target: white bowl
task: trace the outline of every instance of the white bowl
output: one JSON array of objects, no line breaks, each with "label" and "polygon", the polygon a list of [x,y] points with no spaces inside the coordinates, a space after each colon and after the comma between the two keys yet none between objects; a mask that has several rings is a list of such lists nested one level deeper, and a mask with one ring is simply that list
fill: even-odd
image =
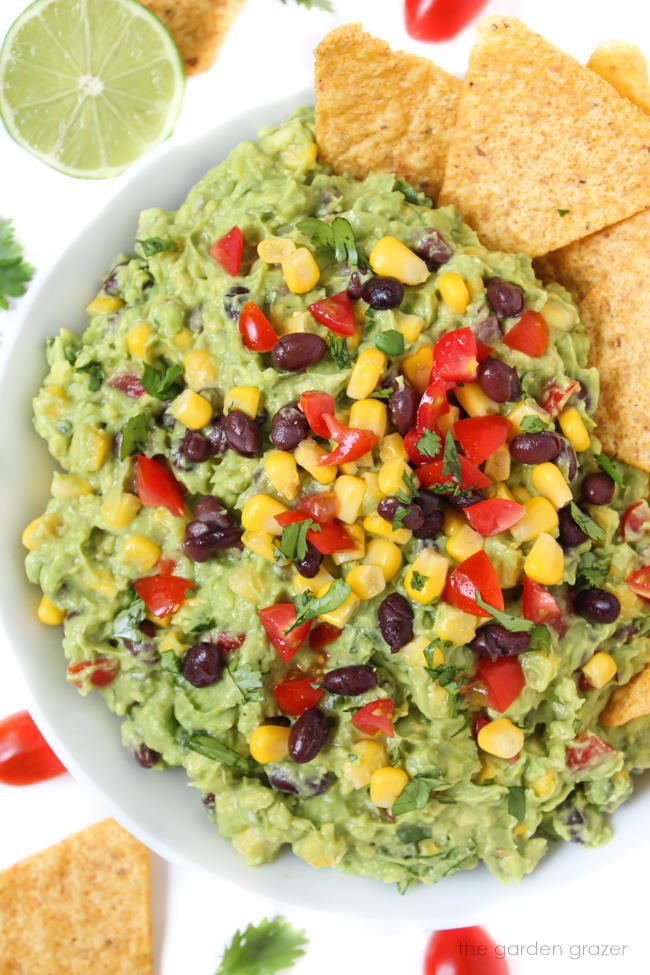
[{"label": "white bowl", "polygon": [[86,320],[84,310],[115,255],[131,247],[139,210],[152,205],[175,209],[198,178],[243,139],[254,138],[260,126],[280,121],[299,105],[312,101],[311,91],[247,113],[186,145],[163,147],[133,170],[108,204],[65,251],[24,300],[12,343],[4,350],[1,377],[4,421],[0,433],[0,537],[5,540],[0,567],[0,614],[8,640],[33,693],[35,718],[68,769],[79,781],[100,796],[117,820],[163,857],[197,867],[257,893],[304,906],[387,920],[425,920],[432,926],[449,927],[475,922],[485,913],[519,899],[548,895],[576,879],[597,873],[629,853],[639,854],[645,836],[648,804],[639,794],[617,814],[615,840],[602,850],[590,851],[570,845],[558,846],[520,886],[503,886],[483,868],[449,877],[433,887],[412,889],[401,898],[392,886],[330,870],[316,871],[288,853],[271,865],[249,869],[207,818],[197,791],[187,787],[183,771],[150,772],[139,768],[120,745],[119,722],[97,694],[83,698],[67,683],[59,629],[43,627],[36,619],[37,590],[25,580],[20,531],[46,504],[53,465],[43,441],[33,433],[30,401],[45,373],[45,340],[63,327],[82,329]]}]

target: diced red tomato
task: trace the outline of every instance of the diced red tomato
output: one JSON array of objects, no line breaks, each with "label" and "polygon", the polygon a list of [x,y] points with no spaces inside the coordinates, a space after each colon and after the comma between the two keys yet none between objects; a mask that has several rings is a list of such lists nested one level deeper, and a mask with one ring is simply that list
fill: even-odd
[{"label": "diced red tomato", "polygon": [[320,650],[330,643],[338,639],[343,630],[327,622],[320,622],[313,627],[310,633],[309,640],[310,648],[315,651]]},{"label": "diced red tomato", "polygon": [[524,618],[539,624],[546,623],[561,616],[562,610],[552,595],[541,585],[524,575],[523,586],[522,611]]},{"label": "diced red tomato", "polygon": [[320,391],[311,390],[302,394],[300,398],[300,407],[306,418],[312,431],[318,436],[325,438],[330,438],[329,429],[323,418],[325,414],[334,416],[335,406],[334,396]]},{"label": "diced red tomato", "polygon": [[86,681],[91,687],[98,688],[109,686],[113,682],[119,671],[119,663],[111,658],[99,657],[93,660],[83,661],[67,666],[67,680],[80,688]]},{"label": "diced red tomato", "polygon": [[238,321],[238,326],[244,346],[250,351],[260,353],[269,352],[278,341],[278,336],[267,318],[258,306],[253,301],[248,301],[242,307]]},{"label": "diced red tomato", "polygon": [[486,500],[470,506],[464,511],[472,528],[484,537],[489,537],[511,528],[515,524],[525,515],[526,510],[522,505],[508,499],[494,499]]},{"label": "diced red tomato", "polygon": [[157,565],[158,573],[161,575],[171,575],[176,567],[176,562],[171,557],[165,556],[159,560]]},{"label": "diced red tomato", "polygon": [[449,403],[447,397],[447,393],[454,385],[438,378],[432,377],[423,394],[418,407],[416,424],[417,430],[421,432],[425,429],[432,429],[439,417],[449,411]]},{"label": "diced red tomato", "polygon": [[297,501],[296,507],[298,511],[303,511],[314,520],[320,523],[333,520],[337,516],[339,509],[339,501],[337,495],[331,491],[325,491],[301,496]]},{"label": "diced red tomato", "polygon": [[555,417],[563,410],[570,400],[579,390],[580,386],[579,382],[568,377],[557,377],[545,386],[540,395],[538,401],[539,405],[552,416]]},{"label": "diced red tomato", "polygon": [[475,464],[480,464],[493,454],[497,449],[505,443],[512,429],[512,423],[505,417],[488,415],[474,417],[458,420],[453,426],[454,437],[459,443],[468,459]]},{"label": "diced red tomato", "polygon": [[[426,42],[438,42],[450,40],[462,31],[480,12],[487,5],[487,0],[405,0],[405,23],[408,34],[416,40]],[[455,971],[451,970],[445,975],[455,975]],[[487,970],[483,975],[492,975]]]},{"label": "diced red tomato", "polygon": [[[431,463],[435,459],[421,453],[417,448],[417,444],[422,436],[423,431],[413,428],[407,432],[404,438],[404,444],[409,460],[418,467]],[[444,437],[437,428],[433,428],[436,433],[440,436],[441,443],[439,451],[436,456],[441,456],[443,452]]]},{"label": "diced red tomato", "polygon": [[359,709],[351,718],[351,722],[357,729],[366,734],[373,734],[380,731],[390,737],[394,736],[392,717],[394,710],[394,702],[388,698],[383,698],[368,703]]},{"label": "diced red tomato", "polygon": [[[490,479],[463,455],[459,455],[461,471],[461,486],[464,490],[479,489],[487,486],[491,483]],[[443,475],[443,460],[436,460],[418,468],[417,475],[421,486],[426,488],[436,484],[445,484],[452,480],[451,475]]]},{"label": "diced red tomato", "polygon": [[503,338],[502,342],[512,349],[523,353],[533,358],[537,358],[543,355],[547,349],[549,337],[548,327],[544,319],[538,312],[527,310],[515,325]]},{"label": "diced red tomato", "polygon": [[571,771],[582,771],[595,767],[615,750],[594,734],[584,734],[576,738],[574,744],[566,749],[565,758],[567,768]]},{"label": "diced red tomato", "polygon": [[142,504],[146,507],[154,507],[161,506],[167,508],[174,516],[183,517],[185,513],[185,505],[180,484],[169,470],[159,462],[143,455],[138,455],[136,462],[136,490]]},{"label": "diced red tomato", "polygon": [[630,544],[637,542],[646,534],[650,531],[650,504],[644,499],[634,503],[626,509],[621,520],[621,534],[624,541]]},{"label": "diced red tomato", "polygon": [[223,631],[218,634],[217,641],[217,646],[226,653],[232,653],[241,647],[245,641],[246,637],[245,633],[234,634],[227,631]]},{"label": "diced red tomato", "polygon": [[311,626],[311,621],[307,621],[294,628],[290,629],[295,622],[296,616],[295,609],[292,603],[280,603],[258,610],[260,621],[268,639],[284,663],[289,663],[298,650],[306,640]]},{"label": "diced red tomato", "polygon": [[148,609],[157,617],[161,619],[177,611],[185,601],[186,595],[192,589],[193,583],[186,579],[171,575],[157,575],[141,578],[134,583],[133,587]]},{"label": "diced red tomato", "polygon": [[230,231],[214,243],[210,249],[210,253],[231,276],[235,276],[238,272],[240,268],[242,257],[244,240],[241,230],[235,225]]},{"label": "diced red tomato", "polygon": [[650,600],[650,566],[645,566],[629,575],[627,579],[627,583],[629,587],[634,593],[647,600]]},{"label": "diced red tomato", "polygon": [[489,719],[483,715],[477,714],[473,719],[471,727],[473,736],[477,737],[479,732],[481,728],[489,724]]},{"label": "diced red tomato", "polygon": [[108,386],[119,391],[132,398],[140,398],[145,392],[141,384],[140,377],[133,373],[125,372],[120,372],[111,377],[107,382]]},{"label": "diced red tomato", "polygon": [[437,340],[434,349],[432,372],[432,377],[453,382],[470,382],[476,379],[477,369],[477,344],[475,336],[470,328],[460,328],[444,334]]},{"label": "diced red tomato", "polygon": [[494,567],[484,551],[479,551],[459,564],[448,577],[442,596],[443,600],[458,609],[476,616],[487,618],[490,614],[477,605],[475,597],[477,589],[484,602],[499,610],[504,610],[503,596]]},{"label": "diced red tomato", "polygon": [[486,358],[491,355],[494,350],[491,346],[480,343],[477,343],[477,361],[480,363]]},{"label": "diced red tomato", "polygon": [[486,706],[502,713],[506,710],[519,695],[525,684],[525,678],[518,656],[501,657],[494,661],[487,658],[480,658],[477,666],[476,677],[487,690]]},{"label": "diced red tomato", "polygon": [[378,436],[370,431],[348,427],[340,423],[333,415],[325,414],[324,419],[329,431],[329,437],[335,441],[337,445],[333,451],[321,457],[318,465],[331,466],[353,461],[358,459],[374,447],[378,440]]},{"label": "diced red tomato", "polygon": [[[307,531],[306,539],[323,554],[331,554],[338,551],[346,551],[357,547],[355,542],[345,529],[341,522],[334,520],[319,522],[320,532],[311,528]],[[275,518],[282,527],[310,519],[311,515],[305,511],[294,510],[281,513]]]},{"label": "diced red tomato", "polygon": [[[502,952],[484,928],[474,926],[470,927],[436,931],[430,939],[426,952],[423,975],[508,975],[509,965],[502,956]],[[449,0],[449,3],[458,3],[461,7],[464,0]]]},{"label": "diced red tomato", "polygon": [[348,291],[343,291],[339,293],[308,305],[308,309],[316,321],[330,330],[340,335],[347,336],[353,335],[355,328],[355,321]]},{"label": "diced red tomato", "polygon": [[27,711],[23,710],[8,716],[0,720],[0,782],[9,785],[20,786],[33,784],[63,774],[66,770],[41,734]]},{"label": "diced red tomato", "polygon": [[314,687],[314,678],[306,678],[294,678],[274,686],[273,693],[280,708],[287,714],[293,716],[299,716],[308,708],[316,705],[324,693],[320,687]]}]

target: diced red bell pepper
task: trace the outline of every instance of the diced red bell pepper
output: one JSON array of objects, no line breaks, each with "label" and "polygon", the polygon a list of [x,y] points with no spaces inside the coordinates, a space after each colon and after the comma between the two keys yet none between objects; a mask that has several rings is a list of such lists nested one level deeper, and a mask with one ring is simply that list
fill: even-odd
[{"label": "diced red bell pepper", "polygon": [[289,663],[308,636],[312,621],[308,621],[290,630],[295,621],[296,617],[295,609],[292,603],[279,603],[259,610],[258,614],[263,628],[268,639],[284,663]]},{"label": "diced red bell pepper", "polygon": [[316,321],[331,331],[344,336],[350,336],[354,334],[355,326],[355,319],[348,292],[344,291],[318,301],[309,305],[308,309]]},{"label": "diced red bell pepper", "polygon": [[329,437],[335,441],[337,445],[333,451],[321,457],[318,463],[323,466],[332,466],[357,460],[374,447],[378,440],[378,436],[370,431],[348,427],[340,423],[333,415],[325,414],[324,419],[329,431]]},{"label": "diced red bell pepper", "polygon": [[560,607],[550,592],[536,582],[524,575],[523,586],[522,611],[524,618],[538,624],[543,624],[560,617],[562,612]]},{"label": "diced red bell pepper", "polygon": [[433,358],[432,377],[454,382],[470,382],[476,379],[478,362],[477,357],[477,344],[476,339],[471,329],[467,327],[454,330],[441,336],[435,344]]},{"label": "diced red bell pepper", "polygon": [[564,409],[570,400],[579,390],[580,388],[580,383],[567,377],[557,377],[544,387],[538,399],[539,405],[552,416],[555,417]]},{"label": "diced red bell pepper", "polygon": [[623,540],[629,544],[637,542],[646,534],[650,531],[650,504],[644,499],[634,503],[626,509],[621,520],[621,533]]},{"label": "diced red bell pepper", "polygon": [[[320,532],[310,528],[307,532],[306,538],[321,554],[331,554],[338,551],[347,551],[357,547],[356,543],[347,532],[341,522],[334,520],[319,522]],[[276,516],[276,520],[283,527],[295,523],[311,519],[315,521],[308,512],[295,510],[283,512]]]},{"label": "diced red bell pepper", "polygon": [[41,734],[27,711],[23,710],[8,716],[0,720],[0,782],[9,785],[20,786],[34,784],[62,774],[67,771]]},{"label": "diced red bell pepper", "polygon": [[479,551],[459,564],[448,577],[442,596],[443,600],[458,609],[470,614],[488,619],[490,614],[477,605],[475,597],[477,590],[484,602],[499,610],[504,610],[503,596],[494,567],[484,551]]},{"label": "diced red bell pepper", "polygon": [[447,397],[447,393],[454,385],[438,378],[433,375],[421,398],[417,413],[416,427],[420,432],[426,429],[432,429],[439,417],[449,411],[449,403]]},{"label": "diced red bell pepper", "polygon": [[379,730],[390,737],[394,736],[392,718],[394,711],[394,702],[388,698],[382,698],[368,703],[359,709],[351,718],[351,724],[365,734],[373,734]]},{"label": "diced red bell pepper", "polygon": [[310,648],[315,651],[321,650],[322,648],[338,639],[342,632],[342,629],[324,621],[315,625],[310,632],[309,641]]},{"label": "diced red bell pepper", "polygon": [[161,506],[167,508],[174,516],[181,517],[185,516],[185,505],[180,484],[169,470],[159,462],[143,455],[138,455],[136,462],[136,491],[144,507],[154,507]]},{"label": "diced red bell pepper", "polygon": [[487,690],[486,706],[503,714],[519,695],[525,684],[525,678],[518,656],[512,656],[499,658],[493,661],[487,658],[481,658],[477,666],[476,677]]},{"label": "diced red bell pepper", "polygon": [[187,593],[192,589],[193,583],[186,579],[171,575],[155,575],[141,578],[134,583],[133,587],[148,609],[158,618],[163,618],[177,611],[185,601]]},{"label": "diced red bell pepper", "polygon": [[323,694],[322,688],[314,686],[314,678],[294,678],[274,686],[273,693],[280,708],[287,714],[293,716],[299,716],[308,708],[316,706]]},{"label": "diced red bell pepper", "polygon": [[[490,479],[463,455],[459,455],[459,459],[461,471],[461,489],[466,490],[485,488],[491,483]],[[443,475],[443,460],[436,460],[418,468],[417,474],[421,487],[426,488],[436,484],[446,484],[452,480],[452,475]]]},{"label": "diced red bell pepper", "polygon": [[543,317],[538,312],[527,310],[515,325],[503,338],[503,343],[512,349],[523,353],[533,358],[541,357],[547,349],[549,338],[548,327]]},{"label": "diced red bell pepper", "polygon": [[650,566],[645,566],[628,575],[627,582],[629,587],[634,593],[647,600],[650,600]]},{"label": "diced red bell pepper", "polygon": [[304,512],[315,521],[320,523],[330,521],[337,517],[339,510],[339,503],[338,496],[332,491],[325,491],[301,496],[296,503],[296,510]]},{"label": "diced red bell pepper", "polygon": [[601,762],[615,750],[594,734],[584,734],[576,738],[574,744],[566,749],[565,758],[567,768],[571,771],[582,771],[593,768]]},{"label": "diced red bell pepper", "polygon": [[248,301],[242,307],[238,321],[238,326],[244,346],[250,351],[260,353],[269,352],[277,342],[279,338],[268,319],[254,302]]},{"label": "diced red bell pepper", "polygon": [[100,657],[93,660],[82,661],[68,666],[67,671],[67,681],[80,688],[85,680],[94,688],[99,688],[108,686],[113,682],[119,671],[119,663],[111,658]]},{"label": "diced red bell pepper", "polygon": [[302,393],[300,399],[300,407],[307,420],[312,431],[318,436],[325,438],[330,436],[329,429],[324,420],[324,415],[334,415],[335,405],[334,397],[329,394],[319,391],[312,390]]},{"label": "diced red bell pepper", "polygon": [[470,506],[465,511],[466,516],[472,528],[484,537],[489,537],[511,528],[515,524],[526,514],[526,508],[514,501],[496,498],[486,500]]},{"label": "diced red bell pepper", "polygon": [[235,225],[230,231],[214,243],[210,249],[210,253],[231,276],[235,276],[240,269],[242,257],[244,240],[241,230]]},{"label": "diced red bell pepper", "polygon": [[140,398],[145,392],[141,384],[140,377],[133,373],[125,372],[119,372],[112,376],[107,382],[108,386],[119,391],[132,398]]},{"label": "diced red bell pepper", "polygon": [[468,459],[477,465],[482,463],[505,443],[512,430],[512,424],[506,417],[489,415],[473,417],[459,420],[453,425],[453,436],[459,443]]}]

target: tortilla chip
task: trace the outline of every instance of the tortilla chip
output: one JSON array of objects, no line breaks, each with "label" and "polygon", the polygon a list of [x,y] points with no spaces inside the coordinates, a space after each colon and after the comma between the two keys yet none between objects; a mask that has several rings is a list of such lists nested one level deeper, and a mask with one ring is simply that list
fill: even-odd
[{"label": "tortilla chip", "polygon": [[618,727],[636,718],[650,714],[650,664],[647,664],[641,672],[636,675],[626,684],[616,690],[600,716],[600,722],[606,727]]},{"label": "tortilla chip", "polygon": [[477,41],[472,51],[459,106],[457,124],[453,133],[440,203],[453,203],[481,236],[487,247],[523,252],[532,257],[548,253],[650,206],[650,119],[602,79],[513,18],[489,17],[480,21]]},{"label": "tortilla chip", "polygon": [[357,23],[342,26],[327,34],[315,50],[316,134],[320,158],[336,172],[344,172],[363,179],[372,171],[394,173],[435,198],[440,188],[462,83],[426,59],[403,52],[392,52],[388,44],[363,32]]},{"label": "tortilla chip", "polygon": [[620,459],[650,472],[650,384],[645,366],[650,360],[650,254],[645,248],[637,251],[631,259],[628,267],[618,269],[590,291],[580,305],[581,316],[591,343],[590,361],[600,372],[600,400],[596,415],[597,431],[605,452],[611,454],[617,452]]},{"label": "tortilla chip", "polygon": [[214,62],[227,33],[244,0],[139,0],[159,18],[171,33],[178,47],[188,75],[199,73],[208,70]]},{"label": "tortilla chip", "polygon": [[633,44],[623,41],[608,41],[598,46],[587,63],[587,67],[609,82],[622,96],[626,97],[645,112],[650,114],[650,85],[648,77],[648,65],[642,50]]},{"label": "tortilla chip", "polygon": [[0,874],[0,975],[106,975],[153,975],[150,912],[149,858],[147,849],[112,820],[106,820],[24,860]]}]

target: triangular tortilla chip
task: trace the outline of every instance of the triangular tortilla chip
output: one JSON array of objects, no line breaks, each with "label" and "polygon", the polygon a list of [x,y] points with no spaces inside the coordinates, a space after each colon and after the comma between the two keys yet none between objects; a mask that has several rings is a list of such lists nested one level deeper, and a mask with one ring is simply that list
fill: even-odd
[{"label": "triangular tortilla chip", "polygon": [[607,454],[618,453],[621,460],[650,472],[650,384],[646,367],[650,360],[650,255],[644,247],[631,257],[628,267],[611,274],[589,292],[580,305],[581,317],[591,342],[590,361],[600,372],[600,399],[596,415],[597,433]]},{"label": "triangular tortilla chip", "polygon": [[188,75],[199,73],[208,70],[214,62],[227,33],[244,0],[139,0],[162,21],[172,35],[178,47]]},{"label": "triangular tortilla chip", "polygon": [[605,727],[618,727],[636,718],[650,714],[650,664],[646,664],[643,670],[632,678],[629,682],[616,690],[601,714],[600,721]]},{"label": "triangular tortilla chip", "polygon": [[489,247],[522,252],[536,258],[650,206],[650,120],[602,79],[513,18],[491,17],[481,21],[467,72],[450,149],[440,203],[455,205]]},{"label": "triangular tortilla chip", "polygon": [[150,913],[149,855],[147,849],[113,821],[107,820],[69,837],[62,842],[24,860],[0,874],[0,973],[6,975],[153,975]]},{"label": "triangular tortilla chip", "polygon": [[373,171],[394,173],[433,197],[439,192],[461,87],[461,82],[426,59],[403,52],[392,52],[388,44],[363,32],[359,24],[348,24],[331,31],[315,50],[316,134],[320,158],[336,172],[344,172],[361,179]]},{"label": "triangular tortilla chip", "polygon": [[626,97],[645,112],[650,114],[650,85],[648,77],[648,67],[646,59],[640,48],[633,44],[625,41],[609,41],[601,44],[596,48],[587,63],[587,67],[609,82],[622,96]]}]

